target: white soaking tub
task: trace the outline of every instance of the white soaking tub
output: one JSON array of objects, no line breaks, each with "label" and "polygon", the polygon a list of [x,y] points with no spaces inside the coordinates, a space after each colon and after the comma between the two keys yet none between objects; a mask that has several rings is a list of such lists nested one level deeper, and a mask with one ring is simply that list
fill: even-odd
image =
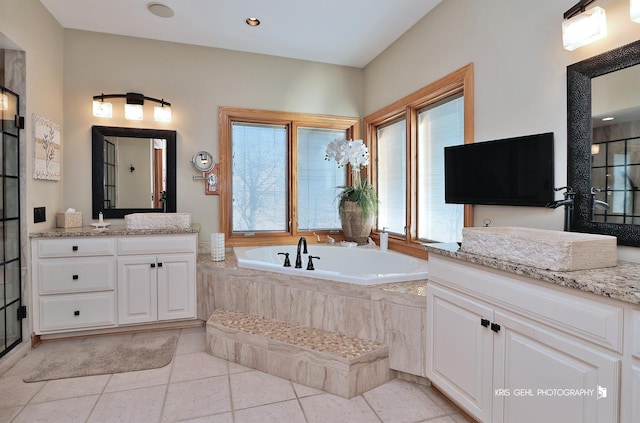
[{"label": "white soaking tub", "polygon": [[[308,254],[302,254],[302,269],[294,269],[297,247],[291,245],[255,247],[235,247],[234,252],[237,257],[239,267],[328,280],[364,285],[372,285],[407,281],[424,280],[428,278],[427,261],[390,251],[382,251],[373,248],[357,247],[348,248],[340,246],[309,244],[308,249]],[[306,270],[309,255],[320,258],[312,260],[316,270]],[[289,253],[291,267],[283,267],[285,256],[277,253]]]}]

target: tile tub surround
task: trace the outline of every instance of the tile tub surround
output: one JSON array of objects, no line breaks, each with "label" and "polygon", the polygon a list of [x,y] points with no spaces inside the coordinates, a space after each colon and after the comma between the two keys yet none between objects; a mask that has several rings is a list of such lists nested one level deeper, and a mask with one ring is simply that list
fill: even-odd
[{"label": "tile tub surround", "polygon": [[299,383],[317,389],[349,399],[385,383],[396,376],[389,368],[388,347],[374,342],[345,336],[322,330],[299,326],[276,320],[259,317],[233,311],[216,310],[207,323],[207,351],[214,356]]},{"label": "tile tub surround", "polygon": [[202,254],[198,256],[197,277],[198,318],[207,321],[216,309],[231,310],[311,328],[326,330],[350,337],[372,341],[389,346],[389,360],[391,369],[418,376],[425,376],[423,351],[425,339],[426,301],[426,280],[373,286],[362,286],[248,269],[238,268],[233,254],[228,252],[224,262],[212,262],[208,255]]},{"label": "tile tub surround", "polygon": [[505,261],[485,256],[463,252],[456,243],[443,243],[441,244],[428,244],[423,247],[431,254],[437,254],[485,266],[491,268],[570,288],[634,304],[640,304],[640,263],[636,263],[619,261],[617,266],[597,269],[566,271],[551,271]]}]

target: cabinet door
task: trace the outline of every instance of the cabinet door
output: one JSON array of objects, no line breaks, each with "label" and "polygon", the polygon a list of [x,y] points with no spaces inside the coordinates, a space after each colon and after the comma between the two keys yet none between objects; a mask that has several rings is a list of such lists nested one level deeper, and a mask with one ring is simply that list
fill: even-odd
[{"label": "cabinet door", "polygon": [[482,325],[484,319],[491,322],[493,315],[493,310],[482,303],[445,288],[430,283],[427,287],[427,377],[440,389],[463,407],[471,414],[482,421],[491,421],[493,334],[489,328]]},{"label": "cabinet door", "polygon": [[494,336],[494,379],[493,422],[537,423],[554,421],[566,423],[611,422],[618,421],[618,415],[620,358],[604,353],[531,321],[505,312],[496,311],[493,318],[502,328]]},{"label": "cabinet door", "polygon": [[156,260],[155,256],[151,257],[145,256],[137,256],[133,257],[118,258],[118,324],[125,324],[149,322],[157,320],[157,303]]},{"label": "cabinet door", "polygon": [[158,293],[158,319],[163,320],[192,318],[196,318],[195,283],[195,257],[191,254],[183,255],[163,255],[157,257]]},{"label": "cabinet door", "polygon": [[632,366],[631,378],[632,380],[631,385],[632,385],[630,398],[636,399],[629,401],[632,407],[631,412],[631,421],[636,422],[640,421],[640,401],[636,400],[640,397],[640,365],[636,366]]}]

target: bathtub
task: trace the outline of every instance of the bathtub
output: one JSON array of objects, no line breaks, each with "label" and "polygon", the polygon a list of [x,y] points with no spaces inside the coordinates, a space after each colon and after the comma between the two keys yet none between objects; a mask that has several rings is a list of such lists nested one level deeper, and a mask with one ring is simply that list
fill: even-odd
[{"label": "bathtub", "polygon": [[[426,280],[428,276],[427,267],[427,261],[394,252],[362,247],[348,247],[311,244],[307,247],[309,254],[320,259],[313,259],[315,270],[306,270],[308,260],[307,255],[302,254],[302,269],[294,269],[297,246],[234,247],[239,267],[321,279],[365,285],[370,285],[419,280]],[[282,252],[289,253],[291,267],[283,267],[285,255],[277,255]]]}]

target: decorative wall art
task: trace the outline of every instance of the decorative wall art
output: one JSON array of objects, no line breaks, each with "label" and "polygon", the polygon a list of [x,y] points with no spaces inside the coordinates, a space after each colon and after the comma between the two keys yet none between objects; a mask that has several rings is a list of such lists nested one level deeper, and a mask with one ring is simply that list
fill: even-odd
[{"label": "decorative wall art", "polygon": [[46,118],[33,113],[34,160],[33,173],[33,179],[40,179],[56,181],[60,180],[61,176],[61,146],[60,125]]}]

